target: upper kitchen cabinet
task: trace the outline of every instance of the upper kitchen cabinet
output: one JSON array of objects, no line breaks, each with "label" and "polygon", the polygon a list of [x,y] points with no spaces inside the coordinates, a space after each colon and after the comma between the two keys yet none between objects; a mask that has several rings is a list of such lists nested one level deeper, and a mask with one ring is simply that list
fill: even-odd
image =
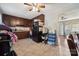
[{"label": "upper kitchen cabinet", "polygon": [[35,19],[40,19],[43,23],[45,19],[45,15],[43,14],[40,15],[32,19],[34,20]]},{"label": "upper kitchen cabinet", "polygon": [[3,13],[2,18],[3,23],[7,25],[12,27],[17,26],[21,26],[24,27],[22,26],[26,27],[30,27],[32,24],[32,20],[28,19],[26,19],[18,17],[8,15],[4,14]]}]

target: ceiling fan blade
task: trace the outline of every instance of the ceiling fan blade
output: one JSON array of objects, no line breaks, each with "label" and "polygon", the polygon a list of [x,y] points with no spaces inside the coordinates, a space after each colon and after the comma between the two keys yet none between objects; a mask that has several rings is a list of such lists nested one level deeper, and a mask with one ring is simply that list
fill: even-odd
[{"label": "ceiling fan blade", "polygon": [[42,5],[38,7],[44,8],[46,7]]},{"label": "ceiling fan blade", "polygon": [[32,6],[32,5],[28,3],[24,3],[24,5]]},{"label": "ceiling fan blade", "polygon": [[32,11],[32,7],[31,9],[28,10],[31,11]]}]

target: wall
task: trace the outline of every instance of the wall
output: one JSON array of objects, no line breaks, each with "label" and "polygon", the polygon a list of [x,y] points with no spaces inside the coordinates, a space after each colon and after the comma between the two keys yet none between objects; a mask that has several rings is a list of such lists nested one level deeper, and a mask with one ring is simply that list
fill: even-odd
[{"label": "wall", "polygon": [[53,32],[55,30],[58,32],[56,33],[63,35],[64,33],[64,29],[63,31],[64,26],[64,24],[63,26],[60,22],[59,24],[60,16],[63,16],[67,19],[75,18],[79,18],[79,9],[76,9],[65,12],[64,11],[62,15],[61,12],[58,16],[56,13],[60,13],[58,11],[54,12],[53,13],[51,9],[48,10],[47,10],[44,12],[45,16],[45,25],[49,28],[50,32]]},{"label": "wall", "polygon": [[49,32],[54,32],[55,30],[58,31],[57,26],[58,28],[58,18],[56,14],[51,12],[50,10],[50,12],[48,11],[46,12],[45,13],[45,25],[49,30]]},{"label": "wall", "polygon": [[[79,21],[79,9],[74,9],[76,10],[72,10],[65,13],[60,16],[65,16],[63,17],[67,18],[62,20],[67,20],[67,21],[60,22],[63,23],[64,22],[65,27],[64,28],[65,28],[64,31],[63,30],[63,27],[61,28],[62,25],[60,25],[60,33],[62,36],[62,32],[63,32],[63,35],[65,31],[65,34],[68,34],[74,31],[75,31],[79,32],[78,30],[79,30],[78,26],[79,24],[78,25]],[[63,19],[58,19],[61,20]],[[61,31],[61,30],[62,30],[62,31]]]},{"label": "wall", "polygon": [[60,13],[61,9],[62,8],[56,7],[56,5],[53,6],[52,4],[47,4],[49,5],[46,5],[44,13],[45,15],[45,25],[49,30],[49,32],[54,32],[56,30],[58,34],[58,17]]}]

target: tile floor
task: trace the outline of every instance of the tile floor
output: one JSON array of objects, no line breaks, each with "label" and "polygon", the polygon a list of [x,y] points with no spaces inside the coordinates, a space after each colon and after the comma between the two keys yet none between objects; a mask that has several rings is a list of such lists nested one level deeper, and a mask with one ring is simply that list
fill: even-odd
[{"label": "tile floor", "polygon": [[58,36],[58,45],[56,46],[52,46],[47,44],[41,43],[37,43],[33,41],[31,40],[33,39],[26,38],[28,39],[23,39],[19,40],[15,43],[14,48],[15,51],[18,56],[70,56],[70,52],[68,47],[67,40],[62,36]]},{"label": "tile floor", "polygon": [[30,39],[21,39],[23,40],[18,40],[14,46],[14,49],[17,55],[20,56],[59,56],[60,55],[59,52],[59,46],[51,46],[47,44],[41,43],[37,43],[33,41]]}]

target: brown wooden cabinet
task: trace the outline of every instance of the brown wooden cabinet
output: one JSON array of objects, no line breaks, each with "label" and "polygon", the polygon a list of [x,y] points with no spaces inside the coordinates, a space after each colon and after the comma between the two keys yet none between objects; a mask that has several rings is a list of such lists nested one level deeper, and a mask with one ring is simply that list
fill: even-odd
[{"label": "brown wooden cabinet", "polygon": [[[27,27],[31,28],[32,26],[32,20],[30,19],[26,19],[22,18],[9,15],[3,14],[2,16],[2,20],[4,24],[9,26],[12,27]],[[28,37],[29,35],[29,31],[18,31],[18,30],[14,32],[17,36],[19,40],[20,39],[24,39]]]},{"label": "brown wooden cabinet", "polygon": [[33,19],[37,19],[44,23],[45,19],[45,15],[43,14],[40,15],[32,19],[35,20]]},{"label": "brown wooden cabinet", "polygon": [[[44,24],[44,17],[46,17],[42,14],[32,19],[26,19],[14,16],[3,14],[2,15],[2,20],[4,24],[9,26],[12,27],[18,27],[16,26],[23,27],[30,27],[28,28],[32,29],[33,21],[35,19],[40,19]],[[29,35],[29,31],[16,31],[14,32],[18,37],[18,39],[24,39],[28,37]]]},{"label": "brown wooden cabinet", "polygon": [[29,37],[29,31],[24,31],[20,32],[13,32],[17,35],[18,39],[24,39]]},{"label": "brown wooden cabinet", "polygon": [[32,20],[28,19],[26,19],[18,17],[7,15],[3,14],[2,17],[2,19],[3,23],[11,27],[16,26],[20,26],[31,27],[32,25]]}]

